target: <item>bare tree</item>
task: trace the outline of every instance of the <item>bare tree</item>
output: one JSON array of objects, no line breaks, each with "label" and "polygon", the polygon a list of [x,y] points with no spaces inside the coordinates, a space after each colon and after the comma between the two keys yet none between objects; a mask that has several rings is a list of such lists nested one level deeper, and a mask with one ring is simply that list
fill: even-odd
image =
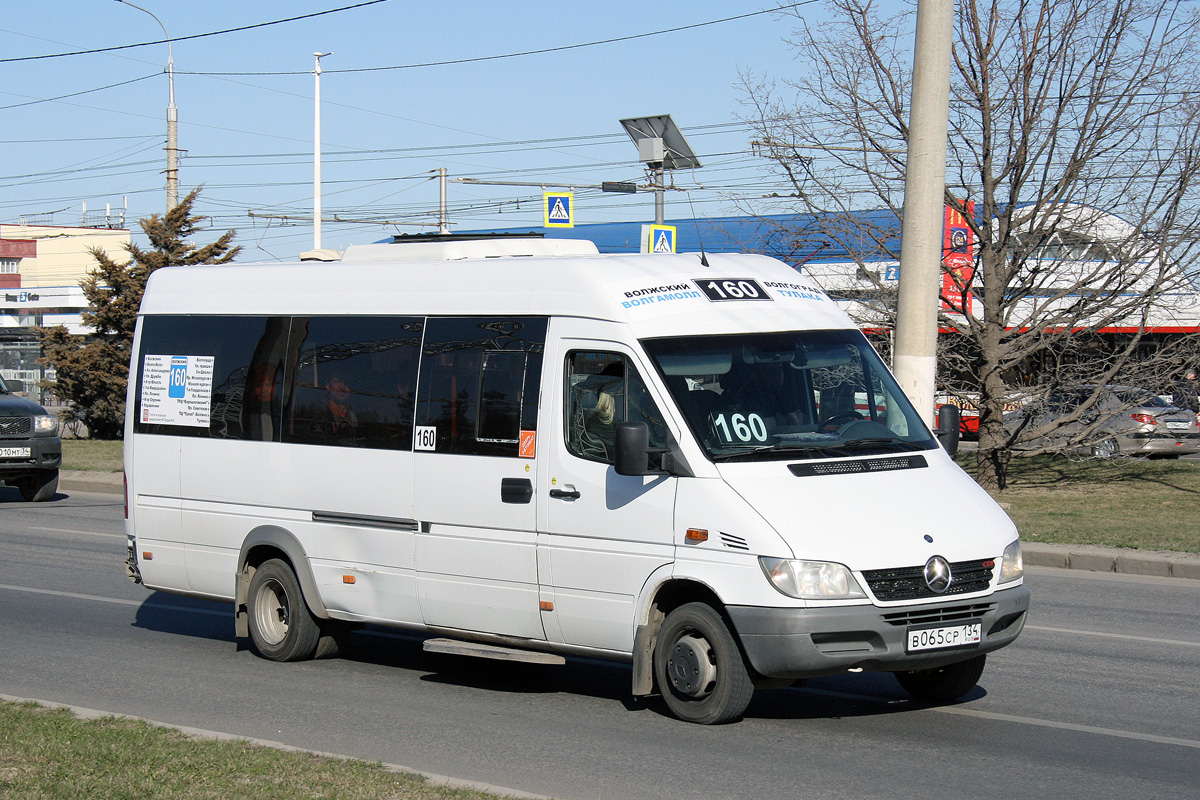
[{"label": "bare tree", "polygon": [[[964,218],[975,240],[966,269],[945,271],[942,309],[939,377],[945,389],[971,394],[980,410],[979,482],[1003,489],[1009,456],[1015,451],[1034,453],[1087,443],[1087,426],[1046,446],[1046,435],[1061,424],[1075,422],[1099,396],[1099,390],[1073,416],[1036,426],[1004,424],[1005,405],[1045,396],[1061,385],[1122,383],[1162,389],[1196,357],[1196,334],[1159,339],[1148,328],[1179,326],[1180,307],[1195,300],[1191,280],[1200,241],[1200,27],[1192,6],[1164,0],[959,0],[952,72],[946,203]],[[871,261],[898,260],[911,74],[913,5],[885,18],[871,0],[830,0],[827,22],[812,27],[802,19],[789,41],[808,70],[795,80],[775,82],[744,72],[745,117],[756,128],[755,148],[794,189],[787,206],[816,212],[806,236],[835,240],[858,260],[855,275],[812,272],[844,297],[859,287],[858,313],[867,327],[891,325],[895,286]],[[864,229],[860,209],[876,210]]]}]

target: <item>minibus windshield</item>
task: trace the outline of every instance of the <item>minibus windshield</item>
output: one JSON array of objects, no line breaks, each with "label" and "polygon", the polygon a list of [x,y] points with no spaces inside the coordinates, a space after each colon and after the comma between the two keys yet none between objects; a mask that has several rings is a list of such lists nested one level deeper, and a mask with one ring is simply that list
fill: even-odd
[{"label": "minibus windshield", "polygon": [[864,336],[853,329],[657,338],[642,341],[693,433],[714,461],[790,459],[820,459],[932,449],[939,446]]}]

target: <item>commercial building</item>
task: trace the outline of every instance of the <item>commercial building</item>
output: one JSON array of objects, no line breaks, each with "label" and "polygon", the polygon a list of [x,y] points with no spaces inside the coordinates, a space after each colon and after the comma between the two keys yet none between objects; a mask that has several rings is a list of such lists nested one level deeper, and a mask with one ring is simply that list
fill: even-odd
[{"label": "commercial building", "polygon": [[81,226],[35,225],[23,220],[15,224],[0,224],[0,376],[23,381],[32,397],[41,399],[41,391],[35,384],[45,376],[45,367],[37,363],[42,351],[34,327],[64,325],[73,333],[85,333],[81,315],[88,305],[80,285],[96,264],[91,250],[99,248],[116,261],[127,260],[131,232],[126,228],[109,226],[124,223],[123,214],[98,216],[95,227],[85,213]]}]

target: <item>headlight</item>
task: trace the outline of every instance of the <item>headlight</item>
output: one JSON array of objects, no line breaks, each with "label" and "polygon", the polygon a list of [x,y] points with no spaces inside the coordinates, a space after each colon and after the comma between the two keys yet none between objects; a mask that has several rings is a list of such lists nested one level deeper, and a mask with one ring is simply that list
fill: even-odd
[{"label": "headlight", "polygon": [[34,417],[34,434],[54,434],[57,430],[57,420],[54,416],[46,415],[38,415]]},{"label": "headlight", "polygon": [[1021,578],[1023,574],[1023,560],[1019,540],[1015,540],[1003,551],[999,582],[1001,584]]},{"label": "headlight", "polygon": [[788,596],[804,599],[840,599],[863,598],[867,597],[848,568],[839,563],[759,557],[760,564],[765,574],[776,589]]}]

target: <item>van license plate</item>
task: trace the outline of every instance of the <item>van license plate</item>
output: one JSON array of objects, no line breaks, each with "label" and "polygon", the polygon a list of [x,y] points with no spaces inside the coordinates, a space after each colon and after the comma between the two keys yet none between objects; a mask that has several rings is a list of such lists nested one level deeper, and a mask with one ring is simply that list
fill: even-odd
[{"label": "van license plate", "polygon": [[907,630],[906,647],[907,652],[912,652],[957,647],[981,643],[981,622],[978,621],[954,626],[910,628]]},{"label": "van license plate", "polygon": [[28,458],[31,454],[31,448],[27,447],[0,447],[0,458]]}]

